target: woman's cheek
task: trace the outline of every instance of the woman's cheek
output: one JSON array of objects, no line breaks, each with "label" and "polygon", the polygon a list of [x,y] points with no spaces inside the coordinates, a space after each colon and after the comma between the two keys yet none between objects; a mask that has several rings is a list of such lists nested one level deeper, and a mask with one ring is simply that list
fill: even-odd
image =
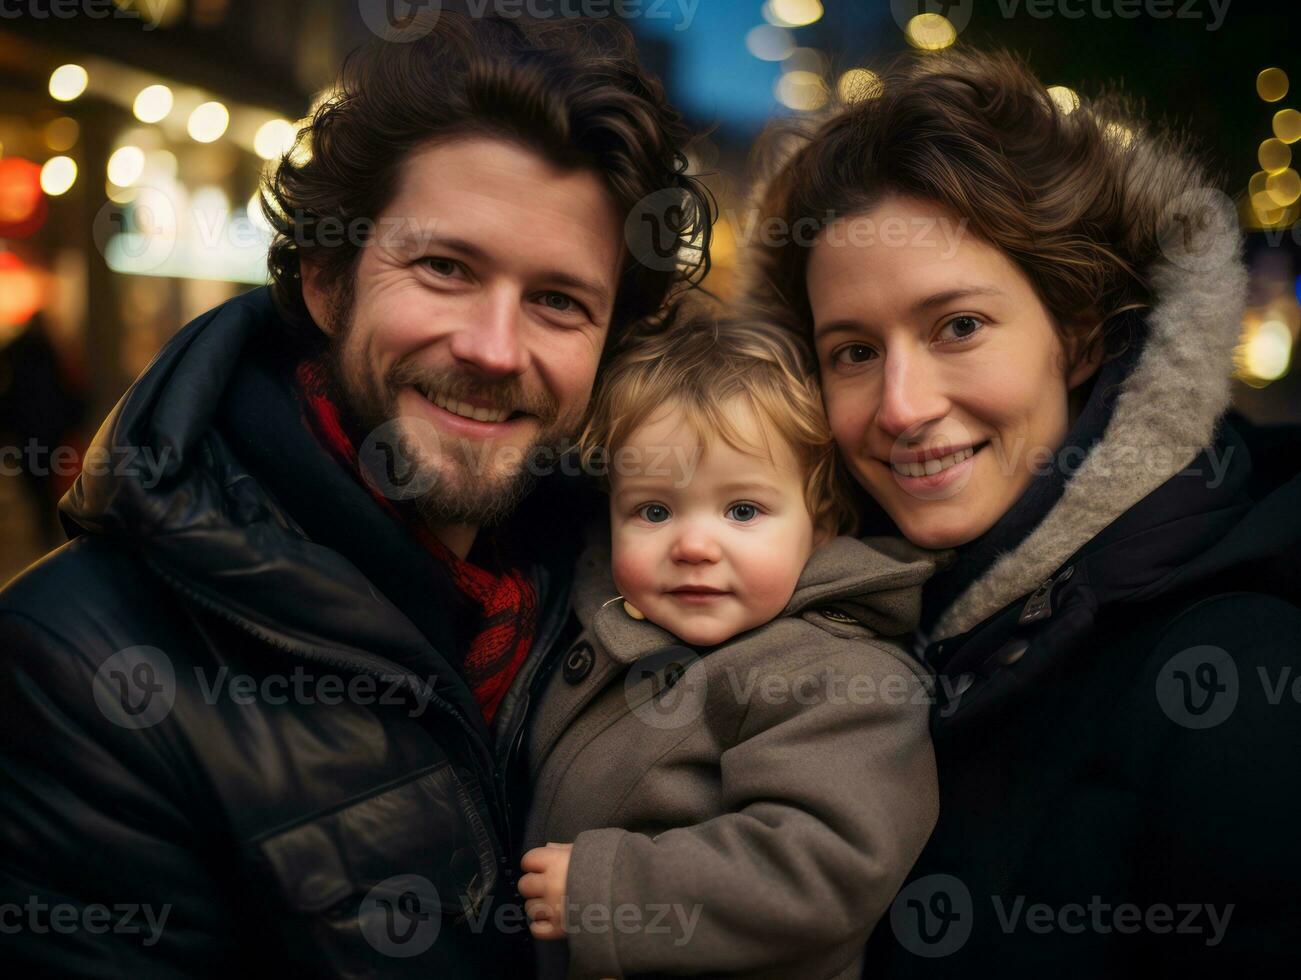
[{"label": "woman's cheek", "polygon": [[842,458],[857,472],[862,471],[867,453],[867,432],[870,415],[865,398],[853,399],[850,392],[842,388],[829,395],[826,401],[829,426]]}]

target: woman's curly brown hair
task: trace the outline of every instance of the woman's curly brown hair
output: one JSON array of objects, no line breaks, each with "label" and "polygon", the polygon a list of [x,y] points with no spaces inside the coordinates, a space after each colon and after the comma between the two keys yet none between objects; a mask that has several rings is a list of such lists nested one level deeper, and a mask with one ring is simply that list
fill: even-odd
[{"label": "woman's curly brown hair", "polygon": [[[881,72],[877,95],[834,110],[821,125],[773,129],[762,144],[772,176],[760,192],[758,206],[764,218],[788,229],[864,213],[890,194],[922,198],[948,207],[976,235],[1001,249],[1023,270],[1058,325],[1073,340],[1076,357],[1114,356],[1129,338],[1124,334],[1132,320],[1119,314],[1151,305],[1151,287],[1145,274],[1169,228],[1171,205],[1187,191],[1205,188],[1205,177],[1178,136],[1145,128],[1124,98],[1108,96],[1063,109],[1025,65],[1006,52],[948,52],[900,58]],[[805,277],[811,237],[758,244],[750,255],[748,298],[762,313],[808,336],[812,326]]]}]

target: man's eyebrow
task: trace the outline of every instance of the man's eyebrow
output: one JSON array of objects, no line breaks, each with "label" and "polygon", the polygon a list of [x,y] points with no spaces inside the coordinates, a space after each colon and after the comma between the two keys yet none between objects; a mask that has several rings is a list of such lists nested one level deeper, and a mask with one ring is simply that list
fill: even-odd
[{"label": "man's eyebrow", "polygon": [[[991,286],[970,285],[944,290],[928,295],[914,302],[910,310],[911,315],[920,316],[931,310],[968,297],[995,296],[1001,297],[1006,295],[1003,291]],[[850,318],[843,318],[814,325],[814,339],[837,333],[854,333],[863,329],[863,322]]]}]

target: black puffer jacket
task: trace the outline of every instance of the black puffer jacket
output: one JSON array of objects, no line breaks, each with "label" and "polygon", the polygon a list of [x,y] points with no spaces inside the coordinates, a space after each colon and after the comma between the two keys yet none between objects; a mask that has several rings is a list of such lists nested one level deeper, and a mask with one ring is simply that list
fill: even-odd
[{"label": "black puffer jacket", "polygon": [[274,341],[285,333],[266,290],[255,290],[208,313],[178,334],[125,396],[96,439],[114,455],[109,475],[82,476],[61,507],[73,539],[0,592],[0,907],[7,905],[3,958],[10,967],[68,975],[149,977],[245,974],[458,977],[510,975],[529,934],[514,900],[514,825],[522,816],[513,773],[531,682],[567,627],[567,593],[575,541],[563,515],[583,516],[563,477],[545,478],[500,540],[514,542],[538,585],[541,607],[537,642],[488,729],[468,688],[447,658],[463,639],[464,615],[440,565],[304,429]]},{"label": "black puffer jacket", "polygon": [[1052,472],[1038,479],[1005,518],[928,585],[929,600],[946,598],[916,652],[937,669],[942,698],[932,718],[942,800],[938,825],[914,871],[871,940],[865,975],[875,978],[1280,976],[1296,973],[1295,935],[1301,926],[1301,560],[1301,430],[1259,428],[1226,411],[1231,350],[1238,340],[1246,276],[1235,247],[1220,264],[1166,262],[1153,270],[1158,295],[1130,354],[1105,367]]}]

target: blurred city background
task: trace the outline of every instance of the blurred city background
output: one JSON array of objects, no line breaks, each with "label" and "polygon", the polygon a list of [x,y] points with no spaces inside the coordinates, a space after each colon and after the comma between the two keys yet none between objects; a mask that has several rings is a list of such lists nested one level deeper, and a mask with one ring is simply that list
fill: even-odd
[{"label": "blurred city background", "polygon": [[[0,0],[0,450],[0,583],[63,539],[53,512],[100,420],[163,343],[188,320],[230,297],[266,281],[267,229],[254,202],[259,179],[292,144],[296,129],[329,92],[344,53],[369,38],[377,9],[409,10],[406,0]],[[1247,236],[1253,286],[1237,361],[1237,405],[1251,419],[1301,421],[1301,382],[1288,367],[1301,320],[1300,181],[1291,155],[1301,131],[1301,67],[1298,63],[1294,3],[1241,0],[556,0],[470,0],[441,7],[507,15],[621,15],[637,35],[647,61],[697,127],[709,132],[694,154],[719,200],[722,216],[709,286],[726,297],[731,289],[738,245],[754,230],[742,210],[750,148],[765,124],[776,116],[816,112],[832,97],[872,97],[871,65],[905,47],[1006,46],[1025,56],[1062,105],[1115,84],[1145,101],[1149,115],[1191,129],[1236,205]]]}]

